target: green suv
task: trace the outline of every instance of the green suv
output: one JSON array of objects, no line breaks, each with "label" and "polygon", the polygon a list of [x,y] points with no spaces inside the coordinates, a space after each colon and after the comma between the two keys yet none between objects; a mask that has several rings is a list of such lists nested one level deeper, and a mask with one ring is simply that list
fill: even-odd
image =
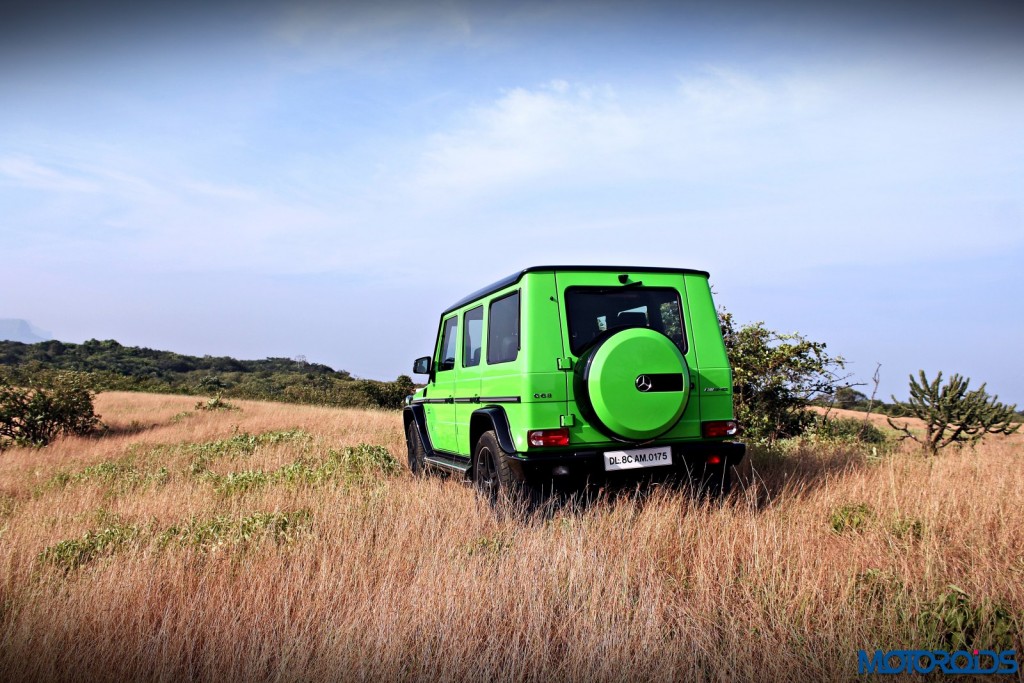
[{"label": "green suv", "polygon": [[684,269],[590,266],[535,266],[504,278],[460,300],[442,312],[433,355],[415,360],[413,373],[429,375],[426,385],[409,398],[403,412],[410,469],[418,474],[432,468],[470,478],[490,499],[525,488],[574,481],[602,482],[638,475],[686,474],[709,493],[721,495],[730,489],[730,469],[744,457],[745,445],[730,440],[738,433],[732,406],[732,376],[706,272]]}]

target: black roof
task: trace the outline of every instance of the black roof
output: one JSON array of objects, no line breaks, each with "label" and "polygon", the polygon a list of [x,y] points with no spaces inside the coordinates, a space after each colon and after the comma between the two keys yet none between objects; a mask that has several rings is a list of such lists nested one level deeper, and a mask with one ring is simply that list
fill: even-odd
[{"label": "black roof", "polygon": [[695,274],[709,277],[709,272],[701,270],[678,268],[624,266],[595,266],[573,265],[547,265],[545,266],[532,266],[512,274],[476,291],[453,304],[442,312],[442,316],[475,300],[483,297],[516,283],[526,274],[532,272],[603,272],[636,273],[648,272],[653,273],[662,273]]}]

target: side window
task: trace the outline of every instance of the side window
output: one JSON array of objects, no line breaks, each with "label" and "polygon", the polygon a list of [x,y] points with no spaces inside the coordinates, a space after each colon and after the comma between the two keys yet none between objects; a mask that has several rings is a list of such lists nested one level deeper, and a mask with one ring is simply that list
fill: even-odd
[{"label": "side window", "polygon": [[505,363],[516,360],[519,348],[520,316],[520,296],[518,290],[512,294],[491,302],[489,309],[487,349],[487,364]]},{"label": "side window", "polygon": [[457,344],[457,317],[453,316],[445,321],[441,342],[441,353],[438,365],[438,371],[445,371],[454,369]]},{"label": "side window", "polygon": [[465,313],[463,329],[463,367],[479,366],[482,346],[483,306],[478,306]]}]

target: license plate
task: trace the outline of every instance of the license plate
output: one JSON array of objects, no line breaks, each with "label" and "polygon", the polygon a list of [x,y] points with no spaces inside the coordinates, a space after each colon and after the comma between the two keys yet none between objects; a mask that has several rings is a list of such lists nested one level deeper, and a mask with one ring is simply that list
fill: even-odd
[{"label": "license plate", "polygon": [[656,447],[604,452],[604,465],[606,471],[633,469],[668,465],[672,465],[672,454],[670,446]]}]

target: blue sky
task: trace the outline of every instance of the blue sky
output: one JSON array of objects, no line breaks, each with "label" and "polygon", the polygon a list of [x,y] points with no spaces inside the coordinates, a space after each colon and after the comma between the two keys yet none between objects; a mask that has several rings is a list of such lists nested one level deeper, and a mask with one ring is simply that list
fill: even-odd
[{"label": "blue sky", "polygon": [[1020,340],[1024,335],[1024,41],[1024,14],[1016,3],[846,3],[839,10],[820,3],[720,3],[710,6],[680,3],[393,4],[263,3],[215,6],[119,4],[29,6],[11,15],[0,32],[0,317],[26,318],[66,342],[97,338],[188,353],[256,357],[298,355],[367,377],[394,378],[431,347],[440,310],[469,291],[531,264],[590,263],[694,267],[711,271],[718,302],[745,320],[826,341],[862,382],[882,363],[882,394],[905,395],[906,375],[919,369],[964,373],[1010,402],[1024,403]]}]

